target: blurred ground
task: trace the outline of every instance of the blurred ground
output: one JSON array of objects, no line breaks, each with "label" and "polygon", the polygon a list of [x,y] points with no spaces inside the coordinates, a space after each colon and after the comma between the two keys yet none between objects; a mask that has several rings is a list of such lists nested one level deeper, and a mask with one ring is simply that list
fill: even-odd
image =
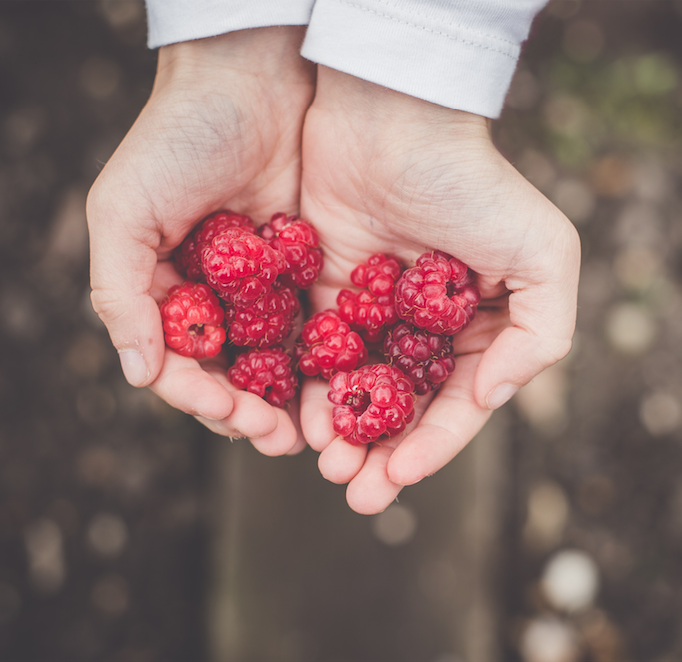
[{"label": "blurred ground", "polygon": [[[315,478],[303,485],[296,472],[316,472],[314,454],[278,459],[262,458],[246,445],[229,447],[149,394],[126,386],[104,330],[89,308],[84,200],[88,188],[144,104],[153,80],[155,54],[146,51],[143,5],[133,0],[0,2],[0,337],[2,341],[0,448],[0,660],[208,660],[207,590],[216,585],[213,522],[229,520],[240,553],[227,573],[244,573],[239,599],[250,619],[248,637],[268,641],[269,660],[409,660],[487,662],[469,658],[452,643],[470,609],[460,601],[466,578],[454,574],[455,556],[466,542],[453,536],[469,507],[447,501],[460,474],[457,463],[400,496],[400,503],[380,518],[361,518],[345,509],[342,490]],[[486,538],[497,564],[488,574],[495,590],[488,635],[504,660],[530,662],[671,662],[682,659],[682,272],[682,149],[682,8],[670,0],[552,2],[536,23],[511,90],[507,110],[494,129],[497,144],[510,161],[572,219],[582,235],[584,260],[576,345],[569,358],[524,389],[496,422],[504,476],[489,474],[501,503],[492,509],[498,538]],[[233,513],[210,511],[218,487],[209,468],[217,450],[228,455],[242,482],[226,478]],[[259,619],[282,626],[282,632],[259,632]],[[334,539],[334,523],[352,538]]]}]

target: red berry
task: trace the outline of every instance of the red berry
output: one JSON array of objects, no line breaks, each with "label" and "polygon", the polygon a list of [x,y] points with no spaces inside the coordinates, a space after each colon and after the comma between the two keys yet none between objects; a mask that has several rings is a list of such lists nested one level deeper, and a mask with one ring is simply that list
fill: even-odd
[{"label": "red berry", "polygon": [[328,398],[335,406],[332,412],[334,431],[353,445],[370,443],[384,436],[393,436],[401,432],[414,417],[414,386],[411,380],[396,367],[380,364],[363,366],[352,372],[339,372],[331,377]]},{"label": "red berry", "polygon": [[473,284],[474,274],[463,262],[441,251],[433,251],[420,255],[414,267],[406,270],[395,285],[395,303],[397,312],[400,318],[432,333],[451,335],[465,328],[473,318],[480,299],[478,288]]},{"label": "red berry", "polygon": [[239,228],[231,228],[214,237],[210,244],[202,250],[202,266],[208,284],[215,289],[222,298],[238,307],[246,307],[270,291],[272,284],[283,270],[285,265],[283,255],[271,247],[259,236]]},{"label": "red berry", "polygon": [[267,241],[269,245],[283,254],[286,264],[282,274],[281,280],[290,285],[303,289],[310,287],[317,279],[323,265],[323,255],[319,245],[319,238],[317,232],[310,223],[295,216],[288,216],[284,213],[275,213],[269,223],[263,225],[258,228],[259,235]]},{"label": "red berry", "polygon": [[205,218],[174,252],[174,257],[178,271],[189,279],[199,282],[205,282],[205,276],[201,266],[201,254],[206,245],[210,244],[213,238],[230,228],[241,228],[254,234],[256,230],[253,220],[249,216],[226,210],[216,212]]},{"label": "red berry", "polygon": [[416,394],[422,395],[438,388],[441,384],[455,369],[455,360],[453,353],[451,337],[440,334],[434,334],[407,323],[401,323],[394,327],[388,334],[384,342],[384,354],[389,363],[397,367],[414,381]]},{"label": "red berry", "polygon": [[233,344],[238,346],[267,347],[280,343],[288,337],[292,330],[294,320],[300,310],[300,304],[295,291],[275,280],[270,292],[264,295],[254,302],[244,308],[229,307],[226,312],[226,319],[228,327],[228,337]]},{"label": "red berry", "polygon": [[284,407],[285,403],[294,396],[298,384],[296,376],[292,370],[290,357],[280,345],[263,349],[253,349],[237,356],[235,363],[229,369],[227,374],[230,381],[237,387],[257,395],[264,399],[270,404],[277,407]]},{"label": "red berry", "polygon": [[297,341],[295,352],[295,357],[300,371],[307,376],[319,375],[328,380],[335,373],[339,371],[348,372],[365,363],[369,354],[360,336],[345,323],[334,310],[327,310],[316,314],[307,320]]},{"label": "red berry", "polygon": [[394,299],[394,286],[401,274],[402,268],[396,259],[382,254],[375,254],[368,259],[367,263],[357,266],[351,274],[351,281],[358,287],[364,288],[358,293],[343,288],[337,297],[340,318],[349,324],[352,329],[357,331],[369,342],[381,341],[384,337],[387,329],[398,320]]},{"label": "red berry", "polygon": [[193,357],[197,359],[216,356],[220,351],[227,336],[223,327],[224,313],[219,300],[208,286],[188,281],[180,285],[171,286],[167,296],[160,305],[166,344],[180,355]]}]

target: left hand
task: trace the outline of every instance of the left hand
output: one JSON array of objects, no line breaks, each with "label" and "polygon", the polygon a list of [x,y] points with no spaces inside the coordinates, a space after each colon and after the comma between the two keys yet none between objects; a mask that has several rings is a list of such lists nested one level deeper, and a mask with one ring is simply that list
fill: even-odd
[{"label": "left hand", "polygon": [[476,273],[482,300],[472,325],[453,338],[457,367],[435,396],[418,397],[416,418],[405,434],[365,446],[352,446],[333,432],[327,382],[308,379],[301,395],[301,426],[309,445],[320,452],[319,465],[323,476],[335,483],[348,483],[347,499],[352,509],[367,514],[382,512],[405,486],[413,484],[441,469],[477,434],[493,412],[520,387],[568,353],[575,324],[580,248],[577,233],[566,217],[523,178],[493,147],[486,118],[459,111],[446,109],[319,66],[316,96],[304,123],[301,213],[318,228],[326,259],[322,278],[309,294],[314,311],[334,307],[339,289],[350,286],[350,271],[374,253],[393,254],[409,266],[425,250],[440,249],[466,262]]}]

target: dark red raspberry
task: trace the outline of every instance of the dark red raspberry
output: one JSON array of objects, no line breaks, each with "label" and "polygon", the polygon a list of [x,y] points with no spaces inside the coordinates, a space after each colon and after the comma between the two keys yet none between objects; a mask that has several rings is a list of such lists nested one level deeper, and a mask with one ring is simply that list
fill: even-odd
[{"label": "dark red raspberry", "polygon": [[193,232],[189,234],[178,248],[174,251],[174,257],[178,271],[189,279],[198,282],[205,282],[205,276],[201,266],[201,253],[204,247],[210,243],[214,237],[231,228],[241,228],[252,233],[256,232],[255,224],[249,216],[230,211],[230,209],[213,213],[200,222]]},{"label": "dark red raspberry", "polygon": [[272,284],[285,267],[284,257],[281,253],[268,245],[264,239],[241,228],[231,228],[214,237],[210,244],[202,250],[202,266],[208,284],[215,289],[222,298],[238,307],[246,307],[270,291]]},{"label": "dark red raspberry", "polygon": [[451,335],[465,328],[473,318],[480,299],[479,289],[473,284],[474,274],[463,262],[441,251],[433,251],[420,255],[414,267],[406,270],[395,285],[395,303],[397,312],[400,318],[433,333]]},{"label": "dark red raspberry", "polygon": [[451,336],[431,333],[407,323],[401,323],[394,327],[388,334],[384,342],[384,353],[390,364],[396,366],[414,381],[416,394],[422,395],[438,388],[441,384],[455,369],[455,360],[453,353]]},{"label": "dark red raspberry", "polygon": [[319,236],[311,224],[296,216],[288,216],[284,213],[275,213],[269,222],[259,227],[258,232],[271,246],[283,254],[286,262],[286,267],[282,273],[281,280],[289,285],[303,289],[310,287],[317,279],[323,265],[323,255],[319,245]]},{"label": "dark red raspberry", "polygon": [[341,320],[337,312],[333,310],[327,310],[316,314],[307,320],[295,347],[295,357],[298,363],[298,368],[304,375],[311,376],[319,375],[327,380],[335,373],[340,371],[348,372],[365,363],[368,357],[368,353],[364,343],[358,333],[351,330],[349,326]]},{"label": "dark red raspberry", "polygon": [[244,308],[228,307],[226,314],[226,321],[228,328],[228,337],[233,344],[238,346],[261,347],[267,347],[280,343],[286,339],[292,331],[294,320],[300,310],[300,304],[296,293],[292,288],[275,281],[270,292]]},{"label": "dark red raspberry", "polygon": [[375,254],[368,259],[367,263],[357,266],[351,274],[351,280],[357,287],[364,288],[358,293],[343,288],[337,297],[340,318],[350,325],[352,329],[357,331],[369,342],[377,342],[383,339],[388,328],[398,320],[394,300],[394,286],[401,274],[402,268],[396,259],[382,254]]},{"label": "dark red raspberry", "polygon": [[180,285],[171,286],[167,296],[160,305],[166,344],[180,355],[197,358],[213,357],[219,353],[226,338],[226,333],[223,327],[224,313],[219,300],[207,285],[188,281]]},{"label": "dark red raspberry", "polygon": [[396,367],[380,364],[363,366],[352,372],[340,372],[331,377],[328,398],[335,406],[332,413],[334,431],[353,445],[365,444],[375,441],[384,435],[393,436],[401,432],[414,417],[414,386],[411,380]]},{"label": "dark red raspberry", "polygon": [[230,381],[239,388],[255,394],[266,400],[270,404],[277,407],[283,407],[295,394],[298,383],[296,376],[292,369],[290,357],[281,345],[263,349],[253,349],[237,356],[235,363],[229,369],[227,374]]}]

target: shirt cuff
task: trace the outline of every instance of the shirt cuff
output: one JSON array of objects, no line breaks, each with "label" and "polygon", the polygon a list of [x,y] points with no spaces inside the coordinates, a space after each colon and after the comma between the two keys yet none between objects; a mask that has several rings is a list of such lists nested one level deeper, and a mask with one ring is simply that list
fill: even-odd
[{"label": "shirt cuff", "polygon": [[533,18],[548,0],[478,0],[474,2],[454,2],[450,0],[316,0],[301,54],[312,61],[436,104],[493,118],[499,117],[519,57],[522,42],[527,38]]},{"label": "shirt cuff", "polygon": [[214,36],[242,29],[284,25],[306,25],[309,20],[314,0],[146,0],[148,23],[148,47],[155,48],[177,42]]}]

